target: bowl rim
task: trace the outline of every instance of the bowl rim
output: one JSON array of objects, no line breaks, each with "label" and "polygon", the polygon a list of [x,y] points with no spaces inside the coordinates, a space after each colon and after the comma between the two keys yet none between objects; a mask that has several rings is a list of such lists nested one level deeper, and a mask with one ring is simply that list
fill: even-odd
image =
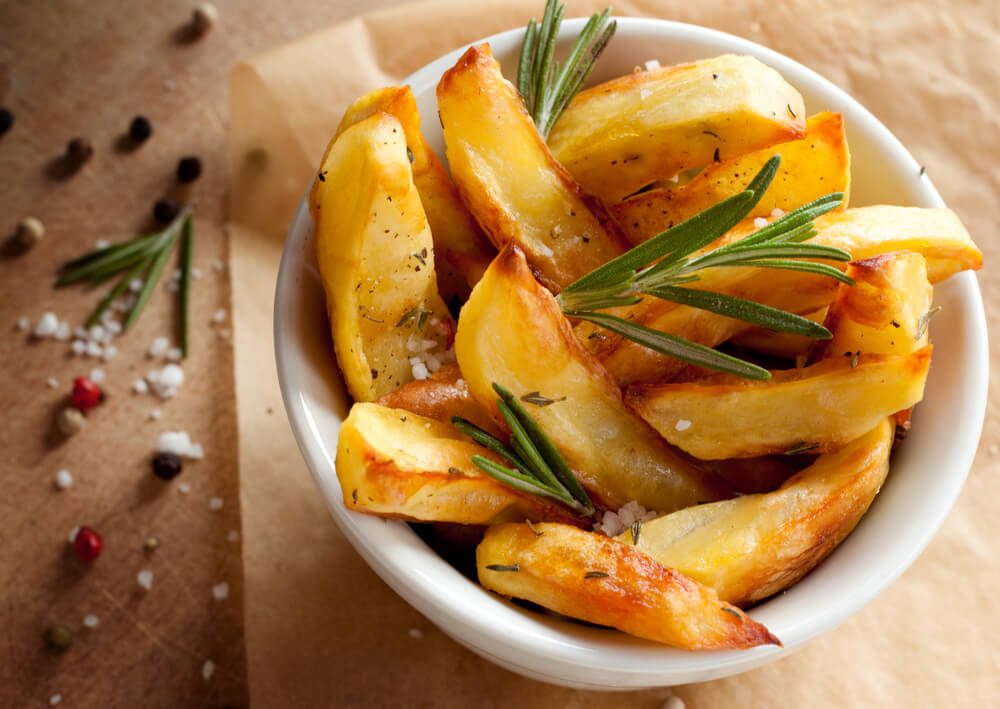
[{"label": "bowl rim", "polygon": [[[610,689],[661,686],[734,674],[777,659],[844,621],[885,589],[911,565],[936,534],[961,491],[975,454],[985,414],[989,364],[985,317],[975,274],[961,273],[949,280],[969,310],[967,316],[972,323],[968,352],[972,371],[965,417],[972,425],[958,448],[948,486],[938,492],[936,511],[904,549],[872,574],[863,588],[852,589],[820,614],[777,632],[785,647],[766,646],[743,651],[688,652],[641,641],[613,631],[574,626],[572,633],[580,645],[568,644],[562,634],[569,622],[530,616],[533,632],[522,623],[526,612],[469,581],[423,545],[423,550],[438,560],[420,558],[419,550],[408,544],[405,534],[424,545],[407,526],[404,534],[380,534],[381,549],[372,534],[380,527],[388,529],[382,520],[347,510],[342,503],[341,492],[320,471],[335,470],[332,452],[322,439],[335,434],[320,431],[293,379],[291,368],[294,356],[292,340],[284,336],[284,318],[279,316],[288,308],[288,284],[296,281],[303,235],[312,227],[306,192],[289,229],[277,278],[274,308],[274,336],[276,363],[283,401],[300,451],[324,495],[337,525],[376,573],[409,603],[454,639],[490,660],[530,677],[573,686]],[[864,129],[916,175],[920,166],[897,138],[865,107],[820,74],[777,52],[740,37],[696,25],[650,18],[617,17],[618,33],[668,41],[675,35],[700,43],[728,45],[728,52],[753,55],[778,71],[795,87],[810,82],[812,91],[825,94],[850,121],[864,123]],[[489,42],[496,48],[524,35],[520,27],[467,44],[432,61],[399,83],[412,84],[415,94],[439,77],[472,43]],[[473,596],[458,604],[450,594],[461,588],[455,579],[435,578],[442,565],[489,600],[491,614],[483,616],[480,601]],[[926,175],[921,174],[918,206],[943,207],[944,203]],[[577,34],[585,20],[580,18],[565,20],[560,37]]]}]

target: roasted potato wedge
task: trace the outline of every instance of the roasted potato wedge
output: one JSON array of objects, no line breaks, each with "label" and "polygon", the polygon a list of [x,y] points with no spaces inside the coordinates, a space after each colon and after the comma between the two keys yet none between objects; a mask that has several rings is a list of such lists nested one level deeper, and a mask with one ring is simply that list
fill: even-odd
[{"label": "roasted potato wedge", "polygon": [[517,491],[480,472],[471,459],[472,454],[493,457],[492,453],[469,441],[452,426],[400,409],[394,409],[370,403],[356,403],[342,424],[338,444],[336,468],[346,506],[350,509],[385,517],[414,521],[447,522],[476,525],[528,519],[535,520],[557,520],[580,523],[567,510],[542,498]]},{"label": "roasted potato wedge", "polygon": [[716,162],[803,136],[805,132],[804,106],[800,94],[775,71],[752,57],[725,55],[697,62],[634,73],[600,84],[576,95],[547,137],[552,153],[584,188],[609,203],[618,200],[659,179],[670,177],[683,170]]},{"label": "roasted potato wedge", "polygon": [[417,190],[413,186],[404,130],[396,117],[380,112],[352,126],[330,143],[310,193],[310,208],[316,227],[316,249],[337,359],[351,395],[358,401],[370,401],[412,379],[407,342],[412,337],[434,339],[444,346],[448,338],[441,328],[422,327],[429,319],[450,320],[450,316],[437,291],[432,238]]},{"label": "roasted potato wedge", "polygon": [[928,343],[927,324],[934,290],[927,279],[926,261],[921,254],[910,252],[892,252],[849,264],[846,273],[855,280],[855,286],[841,285],[824,324],[833,334],[832,340],[816,343],[813,353],[814,360],[851,353],[864,353],[906,355],[924,347]]},{"label": "roasted potato wedge", "polygon": [[625,401],[672,444],[701,459],[741,458],[801,450],[818,453],[833,452],[871,429],[882,419],[921,401],[931,356],[930,346],[907,356],[877,355],[856,355],[849,357],[834,357],[800,369],[774,371],[769,381],[750,381],[727,375],[714,376],[692,383],[634,386],[629,389]]},{"label": "roasted potato wedge", "polygon": [[[759,327],[755,327],[732,338],[732,342],[739,347],[772,356],[791,360],[808,357],[812,347],[816,344],[816,340],[800,335],[778,332]],[[802,314],[806,318],[818,323],[823,324],[829,309],[825,307],[810,313]]]},{"label": "roasted potato wedge", "polygon": [[521,249],[513,245],[504,248],[473,291],[460,316],[455,345],[459,365],[473,398],[490,413],[498,424],[505,427],[492,386],[495,381],[520,396],[536,391],[555,402],[546,406],[530,406],[530,412],[576,473],[596,504],[616,509],[633,499],[648,509],[665,511],[727,496],[729,490],[720,481],[671,449],[656,433],[623,405],[619,389],[599,364],[580,346],[552,294],[534,280]]},{"label": "roasted potato wedge", "polygon": [[411,381],[399,388],[379,398],[376,403],[386,407],[402,409],[449,424],[452,416],[462,417],[498,437],[502,432],[485,410],[477,404],[472,397],[457,365],[453,363],[443,367],[426,379]]},{"label": "roasted potato wedge", "polygon": [[795,583],[825,558],[850,533],[867,510],[887,476],[894,427],[887,418],[875,428],[836,453],[820,456],[812,465],[788,480],[777,491],[692,507],[642,524],[636,544],[630,530],[616,538],[715,590],[721,599],[743,607],[768,597]]},{"label": "roasted potato wedge", "polygon": [[734,607],[719,600],[715,592],[625,544],[608,537],[561,524],[504,524],[489,528],[475,553],[481,585],[503,595],[529,600],[564,615],[615,628],[635,636],[686,649],[734,649],[781,643],[768,630]]},{"label": "roasted potato wedge", "polygon": [[498,249],[510,242],[517,244],[526,254],[534,270],[550,290],[557,291],[624,251],[628,243],[599,200],[585,193],[564,168],[553,158],[514,86],[505,79],[487,44],[472,46],[442,78],[436,90],[452,176],[466,205]]},{"label": "roasted potato wedge", "polygon": [[404,131],[412,167],[413,179],[428,221],[433,239],[439,292],[446,302],[455,297],[464,300],[496,254],[495,249],[464,205],[446,170],[421,133],[421,121],[414,96],[409,86],[394,86],[371,91],[359,98],[348,108],[337,130],[337,136],[351,126],[379,112],[389,113],[399,119]]},{"label": "roasted potato wedge", "polygon": [[806,120],[806,134],[803,138],[786,142],[709,165],[683,187],[649,190],[612,205],[609,210],[625,231],[631,243],[637,244],[742,191],[770,158],[776,154],[781,154],[781,165],[769,188],[747,217],[769,217],[776,208],[788,212],[832,192],[844,192],[846,208],[850,182],[850,158],[841,113],[822,112]]},{"label": "roasted potato wedge", "polygon": [[[873,206],[830,212],[813,221],[819,234],[809,242],[840,247],[859,260],[894,251],[907,250],[922,254],[926,258],[928,280],[936,283],[962,270],[981,268],[982,255],[956,216],[950,210],[886,206]],[[830,278],[807,273],[750,268],[733,268],[704,271],[701,280],[689,286],[732,294],[792,312],[807,313],[829,305],[837,293],[837,283]],[[746,323],[652,298],[647,298],[636,305],[623,309],[618,314],[655,329],[675,334],[708,346],[715,346],[749,329]],[[589,337],[597,328],[580,324],[576,334],[600,360],[622,386],[638,382],[667,381],[683,367],[682,363],[609,333],[599,332],[597,337]],[[708,248],[740,239],[754,229],[752,220],[746,220]],[[846,264],[832,263],[837,267],[846,268]]]}]

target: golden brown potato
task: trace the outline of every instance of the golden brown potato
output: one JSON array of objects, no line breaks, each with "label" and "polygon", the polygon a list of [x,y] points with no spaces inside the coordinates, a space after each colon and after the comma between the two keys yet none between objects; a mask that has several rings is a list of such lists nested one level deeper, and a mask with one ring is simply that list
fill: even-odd
[{"label": "golden brown potato", "polygon": [[462,417],[498,437],[503,433],[483,408],[478,405],[472,397],[457,365],[453,363],[444,366],[427,379],[411,381],[399,388],[379,398],[376,403],[386,407],[403,409],[445,423],[450,423],[452,415]]},{"label": "golden brown potato", "polygon": [[450,316],[437,291],[432,238],[417,190],[413,183],[404,130],[396,117],[380,112],[352,126],[330,143],[310,193],[310,208],[316,227],[316,248],[337,359],[352,397],[359,401],[370,401],[412,379],[407,342],[414,337],[435,340],[443,347],[447,339],[445,328],[428,326],[427,322],[450,322]]},{"label": "golden brown potato", "polygon": [[855,280],[855,286],[841,285],[825,322],[834,338],[816,344],[813,353],[814,360],[851,353],[864,353],[906,355],[924,347],[928,343],[927,328],[933,288],[927,279],[926,261],[921,254],[910,252],[892,252],[849,264],[846,273]]},{"label": "golden brown potato", "polygon": [[728,489],[717,479],[675,452],[647,425],[624,406],[619,390],[599,364],[581,348],[553,296],[533,278],[522,251],[512,244],[502,251],[473,291],[461,314],[455,344],[459,365],[473,397],[504,427],[492,385],[496,381],[520,397],[535,391],[555,402],[550,405],[527,407],[583,483],[597,505],[617,509],[632,499],[649,509],[667,511],[726,496]]},{"label": "golden brown potato", "polygon": [[469,441],[452,426],[400,409],[394,409],[370,403],[356,403],[342,424],[338,444],[336,468],[346,506],[350,509],[385,517],[417,521],[487,524],[527,519],[580,522],[562,506],[511,488],[482,473],[471,460],[472,455],[481,455],[502,462],[493,453]]},{"label": "golden brown potato", "polygon": [[726,55],[687,64],[634,73],[600,84],[578,94],[554,126],[548,139],[552,153],[585,188],[610,204],[659,179],[672,177],[682,170],[724,160],[782,142],[802,137],[805,131],[804,107],[800,94],[775,71],[752,57]]},{"label": "golden brown potato", "polygon": [[610,211],[625,231],[631,243],[637,244],[744,190],[754,176],[773,155],[780,154],[781,164],[769,188],[747,217],[769,217],[776,208],[788,212],[833,192],[845,192],[845,208],[850,185],[850,157],[841,114],[824,112],[808,118],[805,137],[710,164],[683,187],[652,189],[611,205]]},{"label": "golden brown potato", "polygon": [[[744,607],[789,587],[822,561],[854,528],[872,502],[887,475],[894,426],[888,419],[838,452],[819,457],[815,463],[788,480],[775,492],[748,496],[689,508],[642,524],[635,547],[666,566],[670,566],[715,590],[722,600]],[[630,530],[617,538],[625,544],[634,544]]]},{"label": "golden brown potato", "polygon": [[834,357],[804,368],[775,371],[769,381],[751,381],[728,375],[717,375],[692,383],[634,386],[627,391],[626,402],[672,444],[701,459],[743,458],[798,450],[821,453],[834,451],[872,429],[880,420],[921,401],[931,356],[930,346],[908,356],[866,355]]},{"label": "golden brown potato", "polygon": [[[831,212],[814,220],[818,233],[810,242],[839,247],[859,261],[883,253],[904,250],[916,252],[925,256],[929,282],[936,283],[962,270],[981,268],[982,255],[956,216],[950,210],[886,206],[873,206]],[[687,285],[735,295],[800,314],[812,312],[830,304],[835,296],[837,283],[828,277],[798,272],[751,268],[730,268],[704,271],[700,281]],[[708,346],[715,346],[749,329],[746,323],[652,298],[645,298],[641,303],[619,310],[618,314],[652,328],[675,334]],[[622,386],[638,382],[667,381],[683,367],[682,363],[606,332],[599,332],[599,337],[589,338],[596,328],[582,325],[576,328],[577,335],[599,359]],[[732,242],[753,230],[752,220],[746,220],[708,248]],[[846,264],[833,262],[837,268],[846,268]]]},{"label": "golden brown potato", "polygon": [[599,200],[585,193],[560,164],[552,157],[513,85],[506,81],[487,44],[471,47],[442,78],[436,90],[452,176],[466,205],[498,248],[512,241],[526,253],[535,272],[551,290],[557,291],[624,251],[628,243]]},{"label": "golden brown potato", "polygon": [[431,231],[434,244],[439,292],[446,301],[456,296],[463,301],[497,252],[463,204],[447,172],[421,134],[421,121],[414,96],[409,86],[394,86],[371,91],[356,100],[347,110],[337,130],[337,136],[351,126],[379,112],[389,113],[399,119],[405,134],[412,166],[413,180],[419,194]]},{"label": "golden brown potato", "polygon": [[525,599],[568,616],[616,628],[629,634],[686,649],[741,649],[766,644],[781,644],[767,629],[727,603],[720,602],[715,592],[628,546],[606,536],[559,524],[508,524],[490,527],[476,551],[478,575],[482,586],[507,596]]}]

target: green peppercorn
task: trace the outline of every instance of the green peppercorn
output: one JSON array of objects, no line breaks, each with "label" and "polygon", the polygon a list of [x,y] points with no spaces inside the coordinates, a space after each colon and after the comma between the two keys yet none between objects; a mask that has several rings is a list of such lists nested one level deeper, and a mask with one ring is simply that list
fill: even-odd
[{"label": "green peppercorn", "polygon": [[62,652],[70,648],[73,641],[73,634],[69,627],[63,624],[54,624],[45,631],[44,635],[44,639],[47,646],[55,650]]}]

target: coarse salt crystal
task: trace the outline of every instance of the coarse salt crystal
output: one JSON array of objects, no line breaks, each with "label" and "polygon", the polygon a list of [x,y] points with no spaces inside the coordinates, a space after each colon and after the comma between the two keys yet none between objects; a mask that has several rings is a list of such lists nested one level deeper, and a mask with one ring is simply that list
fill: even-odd
[{"label": "coarse salt crystal", "polygon": [[48,386],[53,389],[58,388],[59,384],[58,380],[53,377],[49,377],[47,381]]},{"label": "coarse salt crystal", "polygon": [[57,693],[51,696],[49,700],[50,706],[54,706],[59,704],[61,702],[62,698],[61,694]]},{"label": "coarse salt crystal", "polygon": [[424,635],[423,631],[418,628],[414,627],[414,628],[409,629],[408,634],[410,638],[417,640],[422,639]]},{"label": "coarse salt crystal", "polygon": [[213,271],[220,272],[225,268],[224,262],[220,259],[216,259],[212,264]]},{"label": "coarse salt crystal", "polygon": [[768,223],[767,219],[763,217],[756,217],[753,222],[754,227],[758,229],[765,227]]},{"label": "coarse salt crystal", "polygon": [[92,341],[86,344],[85,355],[97,357],[102,355],[103,349],[99,343]]},{"label": "coarse salt crystal", "polygon": [[21,316],[17,322],[17,328],[20,330],[27,330],[30,326],[30,318],[27,316]]},{"label": "coarse salt crystal", "polygon": [[135,393],[145,393],[148,391],[148,387],[147,382],[143,379],[138,379],[133,382],[132,388]]},{"label": "coarse salt crystal", "polygon": [[166,352],[169,346],[169,339],[164,336],[159,336],[154,339],[149,348],[148,352],[149,356],[155,357],[161,355]]},{"label": "coarse salt crystal", "polygon": [[156,394],[162,398],[169,398],[176,394],[178,388],[183,384],[184,378],[184,373],[182,368],[178,365],[173,363],[169,363],[159,370],[153,370],[148,373],[146,378],[148,383]]},{"label": "coarse salt crystal", "polygon": [[688,420],[681,419],[676,422],[675,427],[675,431],[683,431],[687,430],[692,426],[692,422]]},{"label": "coarse salt crystal", "polygon": [[429,324],[433,327],[438,327],[440,323],[440,318],[436,317],[432,317],[429,321]]},{"label": "coarse salt crystal", "polygon": [[160,419],[162,415],[162,411],[158,408],[154,408],[149,414],[150,420],[156,420]]},{"label": "coarse salt crystal", "polygon": [[202,459],[204,455],[203,450],[202,444],[198,443],[193,443],[189,450],[188,457],[194,459]]},{"label": "coarse salt crystal", "polygon": [[191,487],[189,483],[185,482],[178,483],[178,491],[183,494],[187,494],[191,492]]},{"label": "coarse salt crystal", "polygon": [[616,536],[628,530],[637,521],[647,521],[657,517],[657,513],[651,510],[647,510],[636,501],[630,501],[616,511],[609,511],[604,513],[599,522],[594,525],[595,531],[602,531],[609,536]]},{"label": "coarse salt crystal", "polygon": [[426,361],[426,366],[429,372],[433,373],[437,371],[441,368],[442,364],[441,360],[437,356],[433,355],[429,355]]},{"label": "coarse salt crystal", "polygon": [[141,291],[144,285],[144,280],[137,277],[130,280],[128,286],[129,290],[133,292],[137,292]]},{"label": "coarse salt crystal", "polygon": [[150,570],[142,570],[137,575],[137,581],[139,585],[147,591],[151,589],[153,578],[153,572]]},{"label": "coarse salt crystal", "polygon": [[122,324],[118,321],[109,319],[105,326],[110,334],[117,335],[121,333],[123,329]]},{"label": "coarse salt crystal", "polygon": [[191,274],[192,278],[196,280],[201,278],[203,274],[200,268],[196,267],[191,267]]},{"label": "coarse salt crystal", "polygon": [[411,366],[411,373],[414,379],[421,380],[428,379],[429,373],[427,366],[423,362],[419,362]]},{"label": "coarse salt crystal", "polygon": [[[415,353],[419,352],[420,348],[419,340],[411,333],[408,339],[406,345],[407,350],[411,353]],[[411,359],[411,364],[413,364],[412,357]]]},{"label": "coarse salt crystal", "polygon": [[213,496],[209,501],[209,509],[213,511],[217,511],[222,509],[224,505],[224,501],[221,497]]},{"label": "coarse salt crystal", "polygon": [[35,336],[41,338],[53,336],[59,328],[59,320],[53,312],[45,312],[41,317],[35,327],[33,333]]},{"label": "coarse salt crystal", "polygon": [[118,351],[117,347],[109,344],[110,345],[106,345],[104,351],[102,355],[102,359],[107,362],[114,358],[117,355]]},{"label": "coarse salt crystal", "polygon": [[70,324],[66,321],[62,321],[59,325],[54,335],[55,339],[60,340],[65,340],[70,338],[71,332]]},{"label": "coarse salt crystal", "polygon": [[95,324],[89,328],[88,332],[88,336],[90,340],[95,341],[100,341],[104,338],[105,334],[105,330],[103,326],[98,324]]},{"label": "coarse salt crystal", "polygon": [[426,353],[434,349],[438,346],[438,343],[433,340],[425,339],[421,341],[421,350]]},{"label": "coarse salt crystal", "polygon": [[80,528],[79,526],[74,526],[71,530],[68,536],[68,541],[72,544],[75,540]]},{"label": "coarse salt crystal", "polygon": [[237,542],[239,539],[239,534],[238,530],[230,530],[227,534],[226,538],[228,542],[233,543]]},{"label": "coarse salt crystal", "polygon": [[224,581],[213,586],[212,591],[212,595],[215,600],[223,600],[227,598],[229,594],[229,583]]},{"label": "coarse salt crystal", "polygon": [[73,481],[72,475],[68,470],[62,469],[56,473],[55,482],[57,488],[61,490],[67,488],[72,485]]},{"label": "coarse salt crystal", "polygon": [[88,628],[96,628],[99,622],[99,618],[93,614],[89,614],[84,617],[83,621],[83,625]]},{"label": "coarse salt crystal", "polygon": [[771,213],[771,217],[778,218],[779,218],[783,217],[785,213],[782,209],[778,208],[774,208]]},{"label": "coarse salt crystal", "polygon": [[200,458],[202,453],[200,445],[192,443],[189,435],[186,431],[172,432],[168,431],[161,434],[158,438],[156,446],[157,452],[164,453],[172,453],[176,455],[191,458]]},{"label": "coarse salt crystal", "polygon": [[102,383],[105,379],[105,373],[103,369],[97,368],[93,368],[90,373],[90,379],[95,383]]},{"label": "coarse salt crystal", "polygon": [[84,354],[86,350],[86,343],[81,340],[74,340],[70,347],[72,353],[78,355]]},{"label": "coarse salt crystal", "polygon": [[182,359],[182,352],[181,348],[177,347],[173,347],[168,350],[166,356],[168,360],[174,361],[178,361]]},{"label": "coarse salt crystal", "polygon": [[650,71],[660,68],[661,66],[660,62],[656,59],[652,59],[645,62],[645,70]]},{"label": "coarse salt crystal", "polygon": [[457,379],[455,383],[456,387],[461,388],[462,388],[466,387],[466,383],[464,379],[460,378],[458,379]]},{"label": "coarse salt crystal", "polygon": [[95,249],[104,249],[110,246],[110,242],[104,239],[100,239],[95,242]]},{"label": "coarse salt crystal", "polygon": [[209,659],[204,662],[202,669],[202,675],[203,679],[207,681],[211,678],[214,673],[215,669],[215,665],[213,661]]},{"label": "coarse salt crystal", "polygon": [[224,308],[219,308],[213,315],[212,319],[215,323],[219,323],[223,322],[226,318],[227,314],[227,310]]}]

